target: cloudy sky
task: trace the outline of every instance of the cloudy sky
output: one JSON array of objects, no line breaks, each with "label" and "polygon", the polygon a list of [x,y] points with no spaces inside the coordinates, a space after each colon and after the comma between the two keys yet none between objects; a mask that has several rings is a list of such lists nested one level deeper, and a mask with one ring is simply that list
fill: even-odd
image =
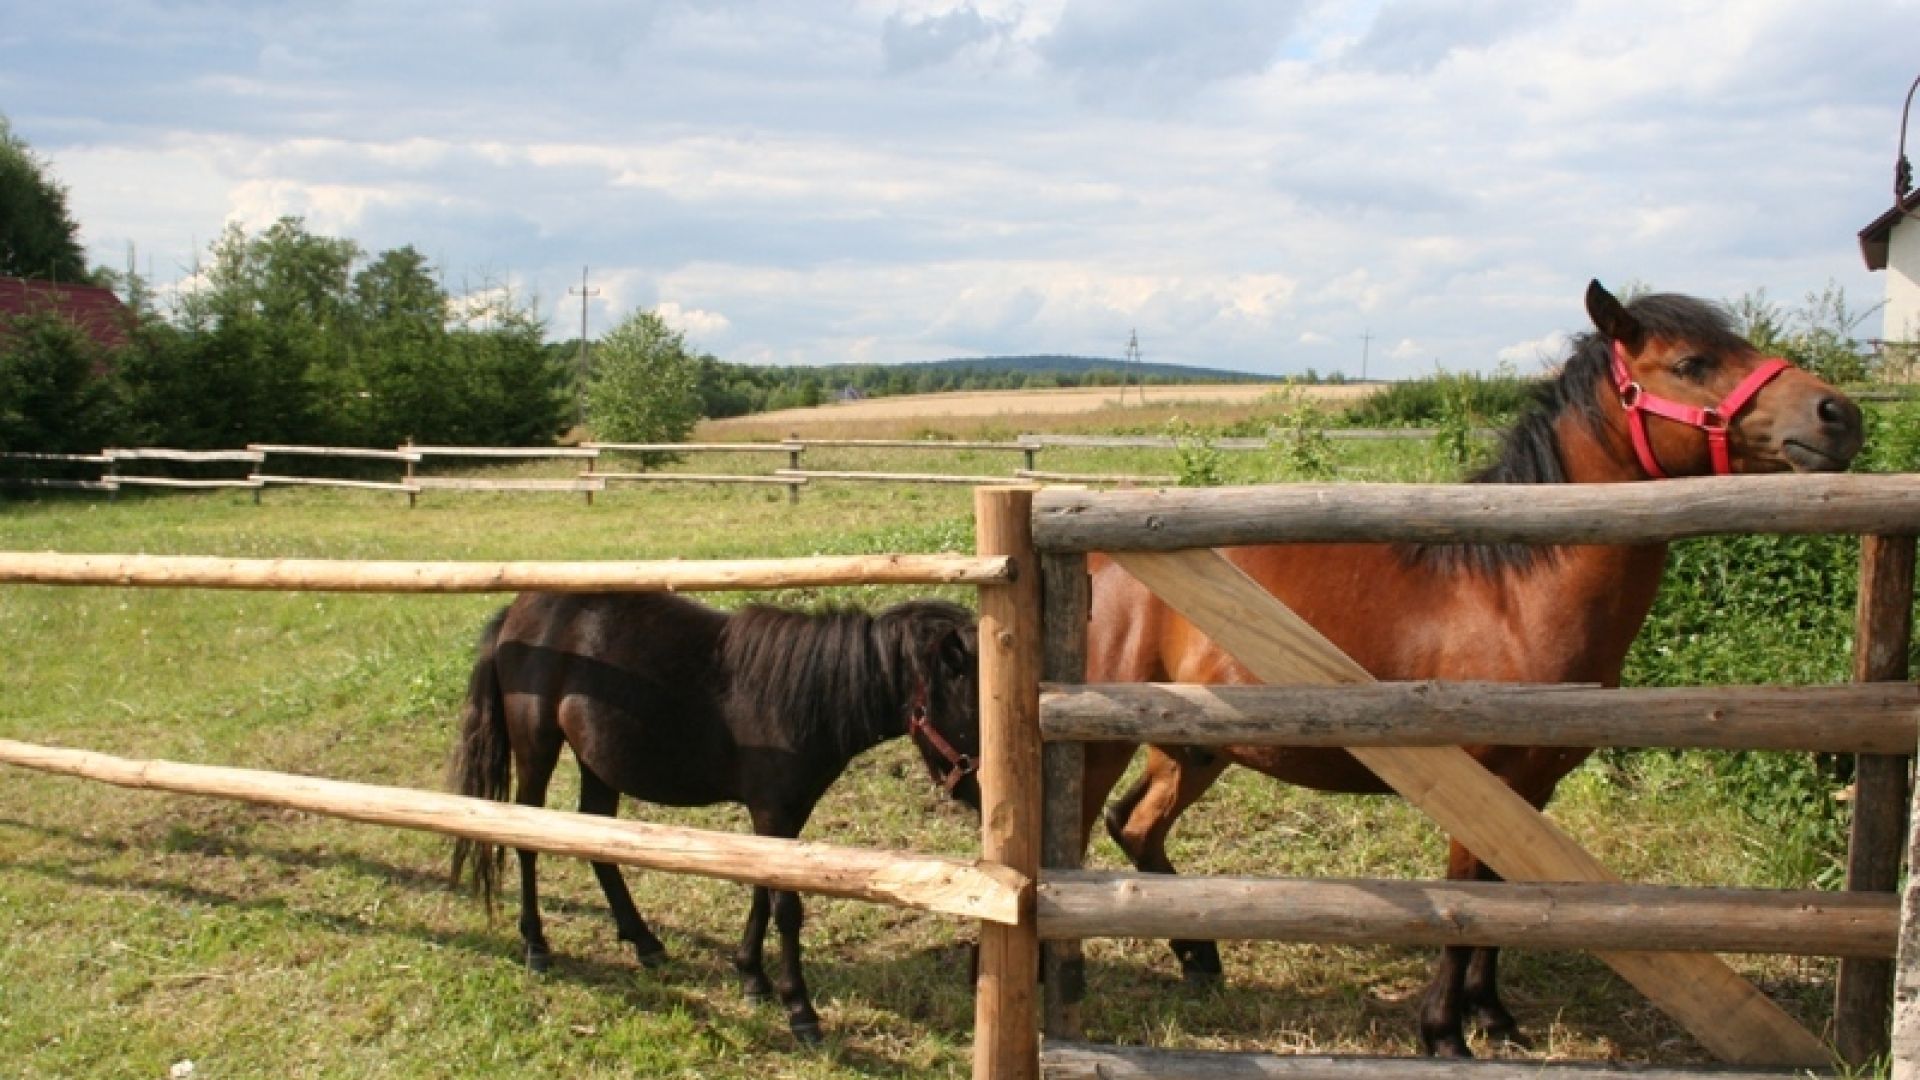
[{"label": "cloudy sky", "polygon": [[1920,68],[1920,0],[1383,0],[845,0],[833,3],[648,0],[410,3],[393,0],[23,0],[0,19],[0,110],[64,182],[94,259],[176,283],[227,221],[258,227],[289,213],[373,252],[410,243],[427,254],[454,290],[502,280],[537,298],[559,337],[576,332],[581,267],[591,266],[593,334],[636,307],[656,307],[698,346],[738,363],[817,363],[1045,352],[1118,356],[1136,328],[1145,358],[1281,375],[1307,369],[1394,376],[1512,364],[1534,370],[1583,319],[1579,293],[1590,276],[1725,299],[1761,289],[1790,305],[1832,280],[1863,308],[1884,288],[1862,265],[1854,234],[1888,206],[1901,99]]}]

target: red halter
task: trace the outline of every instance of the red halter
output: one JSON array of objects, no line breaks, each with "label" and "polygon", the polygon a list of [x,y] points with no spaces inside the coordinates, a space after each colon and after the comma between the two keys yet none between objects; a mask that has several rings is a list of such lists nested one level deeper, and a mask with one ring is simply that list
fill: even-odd
[{"label": "red halter", "polygon": [[1616,339],[1612,349],[1612,373],[1626,413],[1634,447],[1641,465],[1652,478],[1663,479],[1668,475],[1660,466],[1653,452],[1646,428],[1647,413],[1703,429],[1706,433],[1716,475],[1732,474],[1727,432],[1732,419],[1767,383],[1792,365],[1780,357],[1766,359],[1717,405],[1705,408],[1683,404],[1648,393],[1632,376],[1627,365],[1624,346]]},{"label": "red halter", "polygon": [[945,759],[949,767],[945,774],[936,778],[948,795],[952,796],[961,782],[978,771],[978,759],[957,751],[930,722],[927,687],[924,681],[917,684],[909,711],[908,728],[909,736],[920,740],[934,753]]}]

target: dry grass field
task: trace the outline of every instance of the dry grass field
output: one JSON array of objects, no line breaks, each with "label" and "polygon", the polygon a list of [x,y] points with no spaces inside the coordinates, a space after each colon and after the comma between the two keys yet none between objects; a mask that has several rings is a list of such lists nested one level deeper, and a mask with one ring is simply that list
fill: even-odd
[{"label": "dry grass field", "polygon": [[1175,417],[1191,419],[1200,413],[1213,423],[1229,423],[1258,412],[1270,412],[1281,400],[1308,400],[1334,411],[1346,407],[1378,389],[1378,384],[1299,386],[1265,383],[1126,387],[1100,387],[960,392],[876,398],[704,422],[694,437],[705,440],[771,440],[795,435],[814,438],[871,438],[920,437],[936,431],[950,437],[1012,436],[1023,431],[1102,432],[1157,429]]}]

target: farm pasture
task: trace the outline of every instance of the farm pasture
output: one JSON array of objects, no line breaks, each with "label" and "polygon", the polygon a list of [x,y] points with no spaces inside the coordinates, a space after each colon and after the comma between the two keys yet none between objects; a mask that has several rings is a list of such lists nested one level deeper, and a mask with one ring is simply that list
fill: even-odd
[{"label": "farm pasture", "polygon": [[[491,924],[478,903],[445,887],[446,844],[432,837],[5,771],[0,784],[0,1059],[23,1076],[159,1075],[188,1058],[201,1077],[531,1074],[751,1077],[966,1076],[973,999],[960,977],[972,928],[932,917],[825,899],[809,904],[809,974],[831,1038],[823,1051],[796,1048],[778,1011],[741,1001],[728,960],[746,892],[735,885],[630,874],[638,904],[674,955],[667,968],[639,971],[612,935],[588,868],[550,859],[545,884],[557,969],[543,978],[524,973],[509,904]],[[0,735],[138,756],[257,767],[438,788],[475,636],[500,597],[352,596],[14,587],[0,597]],[[0,504],[3,549],[399,559],[719,558],[971,549],[970,493],[962,488],[819,484],[790,507],[783,493],[698,486],[608,491],[589,509],[576,495],[432,495],[410,511],[398,495],[275,490],[259,508],[244,494],[52,498]],[[1426,980],[1427,950],[1229,944],[1225,989],[1193,997],[1158,941],[1089,942],[1088,1037],[1103,1041],[1215,1048],[1412,1053],[1416,1038],[1407,1000]],[[1630,881],[1782,885],[1778,835],[1719,798],[1688,757],[1598,759],[1568,779],[1553,814]],[[1309,794],[1233,774],[1184,821],[1171,856],[1186,871],[1439,877],[1444,842],[1400,802]],[[1510,953],[1508,1003],[1553,1056],[1699,1061],[1698,1048],[1596,962],[1580,955]],[[973,822],[930,789],[904,743],[860,758],[808,826],[808,837],[955,854],[974,849]],[[1831,961],[1735,958],[1736,965],[1818,1030],[1831,998]],[[1440,480],[1453,474],[1423,443],[1339,447],[1343,477]],[[956,451],[901,458],[848,450],[842,467],[962,472],[1012,469],[1011,455]],[[1072,451],[1074,469],[1170,472],[1165,452]],[[1811,660],[1794,637],[1783,678],[1835,678],[1845,671],[1845,641]],[[738,809],[671,812],[645,807],[649,821],[746,830]],[[1231,480],[1276,475],[1268,454],[1225,455]],[[910,589],[836,589],[835,596],[877,605],[906,597]],[[1662,678],[1690,646],[1674,639],[1641,668]],[[1728,602],[1762,608],[1766,586],[1733,582]],[[1090,863],[1117,868],[1124,860],[1102,840]],[[967,589],[925,591],[968,602]]]}]

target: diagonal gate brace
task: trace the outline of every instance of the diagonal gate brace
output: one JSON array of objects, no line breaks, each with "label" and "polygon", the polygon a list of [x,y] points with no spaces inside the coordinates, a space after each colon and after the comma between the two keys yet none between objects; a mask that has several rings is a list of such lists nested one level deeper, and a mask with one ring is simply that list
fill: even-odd
[{"label": "diagonal gate brace", "polygon": [[[1466,752],[1458,747],[1349,748],[1348,752],[1506,879],[1561,882],[1619,882],[1619,878]],[[1117,553],[1110,556],[1261,680],[1272,685],[1348,684],[1374,682],[1373,677],[1292,611],[1215,550],[1191,549],[1160,553]],[[1724,1061],[1745,1064],[1828,1066],[1832,1061],[1823,1043],[1717,957],[1709,954],[1606,951],[1595,954]]]}]

